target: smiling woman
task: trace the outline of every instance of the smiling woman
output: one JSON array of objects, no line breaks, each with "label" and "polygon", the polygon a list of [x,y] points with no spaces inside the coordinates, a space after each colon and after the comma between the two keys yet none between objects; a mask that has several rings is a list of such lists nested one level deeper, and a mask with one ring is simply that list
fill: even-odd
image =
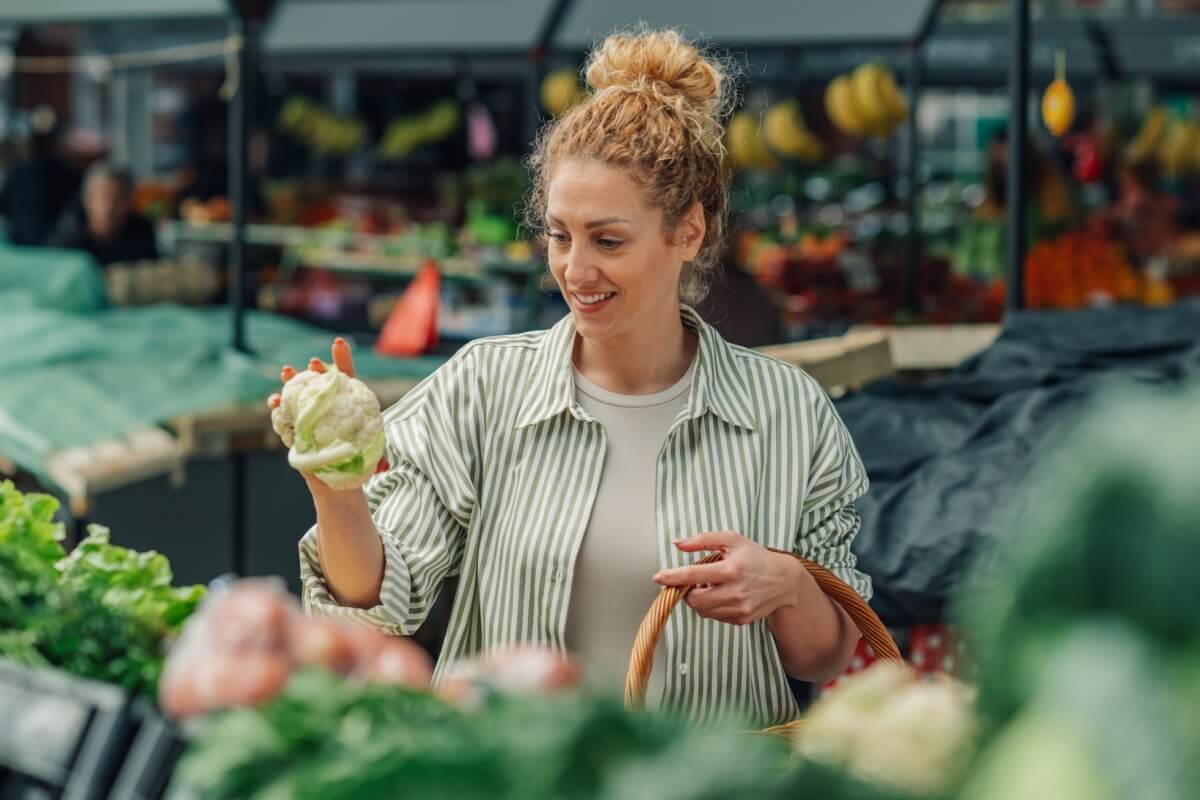
[{"label": "smiling woman", "polygon": [[[576,653],[594,683],[619,692],[638,625],[661,586],[698,586],[669,617],[647,700],[702,722],[731,714],[761,726],[786,721],[798,713],[786,676],[818,681],[839,673],[849,662],[860,634],[843,611],[826,597],[791,552],[823,565],[865,597],[871,581],[856,570],[850,544],[859,526],[853,503],[868,487],[861,461],[825,393],[802,370],[728,343],[691,308],[710,283],[723,233],[726,202],[721,123],[733,90],[721,63],[669,29],[612,35],[594,53],[585,72],[594,93],[545,127],[528,162],[534,179],[526,217],[545,240],[550,269],[571,311],[554,329],[474,342],[385,414],[387,467],[362,490],[338,493],[311,479],[318,524],[300,543],[306,607],[315,612],[351,617],[396,634],[411,633],[421,623],[446,574],[462,576],[436,677],[459,659],[521,643],[544,643]],[[335,358],[344,372],[354,369],[343,344]],[[709,551],[722,554],[717,563],[698,563]]]}]

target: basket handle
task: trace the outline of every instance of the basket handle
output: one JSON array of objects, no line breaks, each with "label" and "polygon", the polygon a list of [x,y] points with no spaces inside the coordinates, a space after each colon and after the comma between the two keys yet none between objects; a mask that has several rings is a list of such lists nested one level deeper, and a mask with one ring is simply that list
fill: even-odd
[{"label": "basket handle", "polygon": [[[625,707],[630,710],[638,710],[644,707],[645,694],[653,664],[654,653],[666,621],[677,604],[693,587],[663,587],[640,624],[632,651],[625,686]],[[827,569],[816,563],[782,550],[771,548],[772,552],[795,556],[813,577],[824,592],[847,612],[879,659],[902,661],[900,651],[881,620],[865,601],[849,586]],[[722,553],[712,553],[697,564],[709,564],[722,559]]]}]

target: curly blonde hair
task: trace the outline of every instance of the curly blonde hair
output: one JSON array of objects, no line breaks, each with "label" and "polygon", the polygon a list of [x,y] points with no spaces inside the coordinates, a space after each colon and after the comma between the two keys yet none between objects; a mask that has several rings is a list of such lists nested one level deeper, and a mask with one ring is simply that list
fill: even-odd
[{"label": "curly blonde hair", "polygon": [[685,264],[680,280],[680,300],[693,304],[704,298],[718,270],[727,206],[727,173],[724,167],[724,122],[734,101],[732,71],[713,55],[705,52],[675,30],[634,30],[610,35],[592,53],[583,71],[593,93],[541,129],[527,163],[531,176],[531,188],[524,212],[526,226],[544,236],[548,183],[556,165],[569,158],[586,158],[627,169],[654,206],[661,210],[665,232],[671,233],[696,201],[704,211],[706,234],[696,258]]}]

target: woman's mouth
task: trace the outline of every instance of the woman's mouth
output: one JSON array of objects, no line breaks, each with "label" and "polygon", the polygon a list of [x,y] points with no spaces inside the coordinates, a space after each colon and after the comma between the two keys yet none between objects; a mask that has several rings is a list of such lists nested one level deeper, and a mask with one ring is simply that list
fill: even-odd
[{"label": "woman's mouth", "polygon": [[593,313],[597,312],[603,308],[616,296],[616,292],[608,292],[584,294],[573,292],[572,296],[575,305],[578,310],[584,313]]}]

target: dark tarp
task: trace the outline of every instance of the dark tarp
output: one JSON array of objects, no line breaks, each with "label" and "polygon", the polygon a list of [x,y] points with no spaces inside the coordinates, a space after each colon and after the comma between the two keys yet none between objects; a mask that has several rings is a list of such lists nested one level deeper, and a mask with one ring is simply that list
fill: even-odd
[{"label": "dark tarp", "polygon": [[859,505],[863,526],[855,545],[861,567],[875,579],[875,608],[889,625],[900,626],[941,621],[944,608],[965,568],[999,533],[1008,509],[1018,496],[1023,476],[1054,446],[1060,434],[1114,381],[1170,386],[1200,379],[1200,301],[1187,301],[1165,309],[1124,308],[1067,312],[1021,312],[1010,315],[997,342],[944,378],[926,384],[880,381],[836,403],[862,455],[873,486]]}]

